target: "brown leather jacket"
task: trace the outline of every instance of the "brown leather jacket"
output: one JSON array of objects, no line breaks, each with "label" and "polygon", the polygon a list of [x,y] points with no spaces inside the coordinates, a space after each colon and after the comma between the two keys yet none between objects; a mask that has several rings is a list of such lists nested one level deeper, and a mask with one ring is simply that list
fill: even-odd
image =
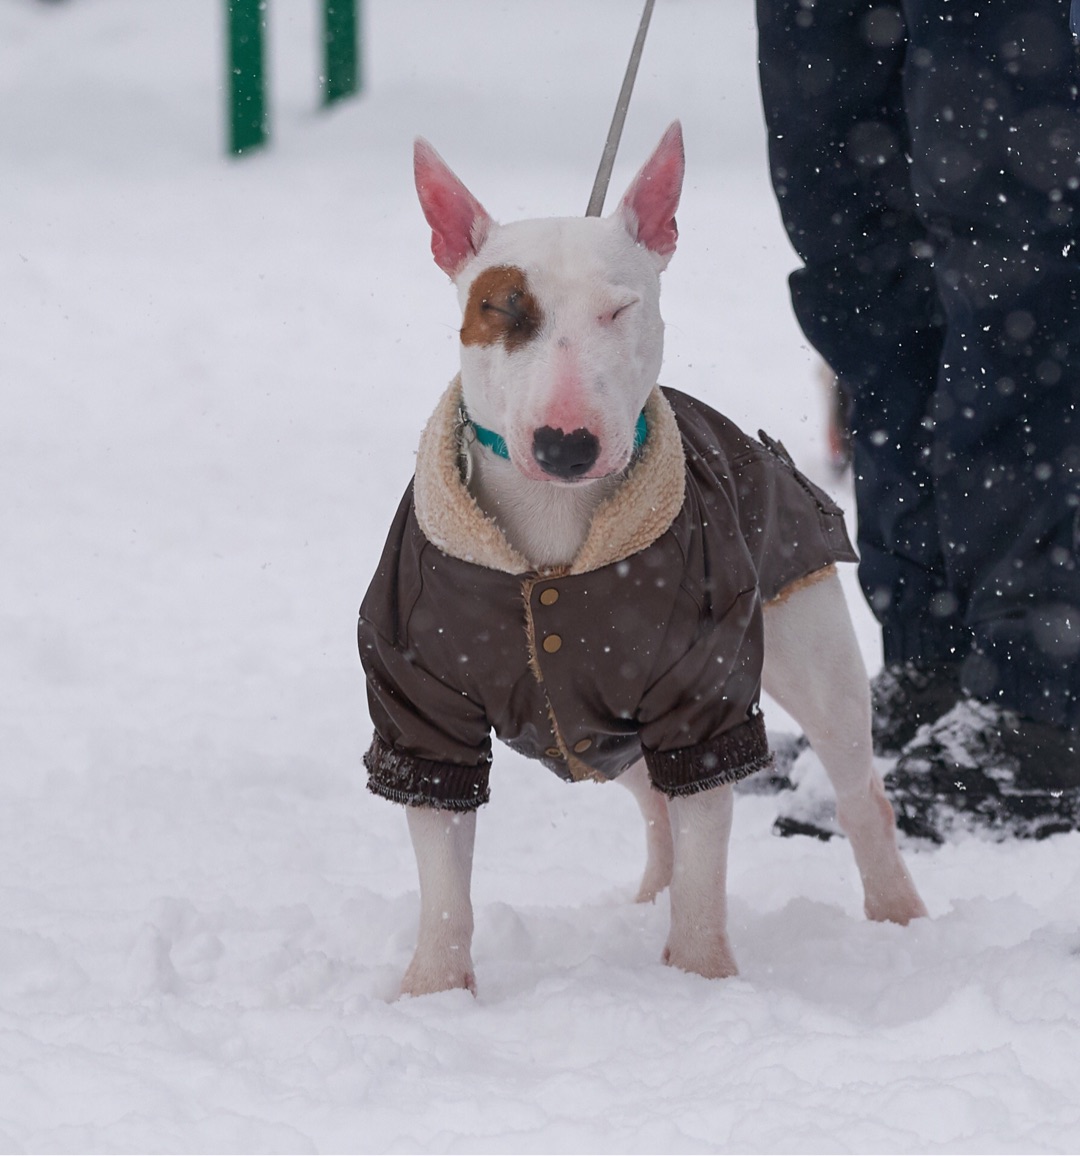
[{"label": "brown leather jacket", "polygon": [[399,803],[470,811],[488,800],[491,734],[569,780],[614,778],[644,754],[654,786],[671,796],[690,794],[744,777],[770,763],[759,699],[762,656],[762,604],[837,561],[856,561],[838,506],[795,469],[783,448],[763,435],[760,444],[703,403],[672,390],[655,390],[647,405],[648,439],[624,484],[596,513],[587,541],[569,568],[540,574],[518,555],[469,495],[460,472],[459,388],[455,381],[423,433],[415,479],[403,498],[360,612],[359,639],[375,736],[365,759],[371,791]]}]

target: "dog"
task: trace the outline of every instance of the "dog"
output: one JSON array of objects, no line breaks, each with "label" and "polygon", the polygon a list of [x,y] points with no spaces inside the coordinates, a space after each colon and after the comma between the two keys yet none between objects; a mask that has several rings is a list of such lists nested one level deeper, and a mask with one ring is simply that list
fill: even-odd
[{"label": "dog", "polygon": [[569,779],[617,779],[632,791],[647,823],[647,862],[637,898],[645,902],[670,889],[671,922],[663,962],[712,979],[737,974],[726,926],[726,867],[735,782],[771,762],[758,700],[762,686],[798,721],[828,771],[862,882],[867,917],[904,924],[927,913],[897,849],[893,812],[872,766],[868,682],[834,563],[854,559],[839,510],[797,471],[778,442],[753,440],[700,401],[657,387],[663,348],[659,277],[674,251],[685,155],[679,122],[670,127],[610,217],[526,220],[499,226],[426,141],[415,142],[415,182],[437,265],[454,281],[462,308],[460,372],[422,433],[414,481],[403,499],[360,613],[359,638],[375,735],[365,759],[373,792],[405,805],[421,883],[419,941],[400,990],[413,996],[459,987],[475,992],[470,890],[476,809],[486,801],[491,733]]}]

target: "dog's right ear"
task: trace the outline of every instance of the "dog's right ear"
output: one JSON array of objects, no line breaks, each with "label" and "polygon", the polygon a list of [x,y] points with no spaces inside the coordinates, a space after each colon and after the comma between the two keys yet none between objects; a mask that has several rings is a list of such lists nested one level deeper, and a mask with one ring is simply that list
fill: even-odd
[{"label": "dog's right ear", "polygon": [[416,189],[425,217],[432,229],[431,247],[436,264],[453,279],[482,246],[493,223],[491,217],[426,140],[417,137],[414,147],[414,170]]}]

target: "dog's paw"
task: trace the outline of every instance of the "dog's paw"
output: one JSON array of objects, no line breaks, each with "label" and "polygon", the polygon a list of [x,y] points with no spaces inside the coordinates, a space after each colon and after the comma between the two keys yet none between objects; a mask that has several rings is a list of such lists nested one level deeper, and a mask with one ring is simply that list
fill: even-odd
[{"label": "dog's paw", "polygon": [[687,972],[700,975],[708,979],[719,979],[732,977],[738,974],[738,968],[726,937],[709,943],[700,943],[681,945],[669,940],[662,956],[663,963]]},{"label": "dog's paw", "polygon": [[880,885],[873,890],[866,888],[864,910],[868,919],[880,922],[890,922],[905,926],[915,919],[928,916],[927,909],[904,868],[886,885]]},{"label": "dog's paw", "polygon": [[413,997],[460,989],[468,990],[474,997],[476,993],[475,971],[467,952],[461,959],[456,952],[451,957],[443,956],[437,958],[421,957],[419,953],[413,958],[402,981],[399,995],[403,997]]},{"label": "dog's paw", "polygon": [[839,819],[850,841],[863,884],[865,914],[871,920],[906,925],[914,919],[927,916],[927,911],[897,847],[893,809],[885,795],[880,780],[875,776],[870,780],[869,789],[863,797],[847,800],[839,810]]},{"label": "dog's paw", "polygon": [[635,897],[634,903],[645,904],[654,903],[659,895],[666,889],[670,882],[670,877],[662,879],[652,877],[647,871]]},{"label": "dog's paw", "polygon": [[635,899],[635,903],[653,903],[661,892],[670,886],[673,873],[673,851],[669,838],[666,845],[656,848],[650,842],[647,864]]}]

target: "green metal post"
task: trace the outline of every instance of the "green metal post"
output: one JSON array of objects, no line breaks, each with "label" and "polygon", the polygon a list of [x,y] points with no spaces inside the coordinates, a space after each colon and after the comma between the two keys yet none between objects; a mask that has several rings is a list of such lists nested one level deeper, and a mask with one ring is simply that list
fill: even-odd
[{"label": "green metal post", "polygon": [[343,98],[357,93],[362,85],[359,48],[360,0],[324,0],[324,89],[323,104],[329,105]]},{"label": "green metal post", "polygon": [[230,152],[238,155],[264,144],[268,134],[266,110],[264,66],[266,17],[266,0],[226,0],[228,17],[229,87],[230,95]]}]

